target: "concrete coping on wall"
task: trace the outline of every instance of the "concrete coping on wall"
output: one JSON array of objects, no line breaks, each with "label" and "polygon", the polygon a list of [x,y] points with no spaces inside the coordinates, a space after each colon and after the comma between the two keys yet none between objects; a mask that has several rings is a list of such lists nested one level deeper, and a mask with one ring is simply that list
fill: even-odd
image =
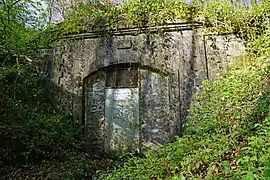
[{"label": "concrete coping on wall", "polygon": [[83,39],[96,38],[108,35],[116,36],[131,35],[135,36],[139,34],[147,33],[152,32],[150,33],[165,32],[181,31],[188,30],[197,29],[203,26],[203,22],[197,22],[181,22],[169,23],[165,25],[154,26],[146,27],[134,27],[128,28],[128,27],[109,30],[102,30],[84,33],[68,35],[65,35],[64,38],[77,39]]}]

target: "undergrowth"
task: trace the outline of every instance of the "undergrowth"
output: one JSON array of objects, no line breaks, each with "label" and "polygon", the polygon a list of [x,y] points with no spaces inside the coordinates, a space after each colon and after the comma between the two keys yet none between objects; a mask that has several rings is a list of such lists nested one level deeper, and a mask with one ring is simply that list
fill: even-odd
[{"label": "undergrowth", "polygon": [[50,90],[44,86],[47,80],[45,76],[38,72],[34,66],[19,64],[6,67],[0,69],[0,140],[1,144],[0,149],[0,174],[2,178],[10,179],[15,178],[24,178],[24,171],[28,171],[26,173],[32,173],[32,177],[48,177],[52,176],[55,179],[68,175],[71,171],[74,176],[80,176],[84,170],[84,164],[87,159],[83,149],[83,143],[79,127],[79,123],[68,117],[63,116],[53,104],[49,100]]}]

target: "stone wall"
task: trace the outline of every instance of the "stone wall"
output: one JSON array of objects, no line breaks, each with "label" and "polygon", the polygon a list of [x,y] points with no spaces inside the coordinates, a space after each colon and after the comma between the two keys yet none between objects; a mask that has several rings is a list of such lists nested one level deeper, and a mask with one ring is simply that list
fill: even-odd
[{"label": "stone wall", "polygon": [[245,47],[242,41],[231,34],[222,36],[217,36],[212,34],[208,34],[210,35],[205,36],[206,51],[207,55],[209,79],[211,80],[215,80],[226,68],[229,65],[239,56],[242,56],[245,52]]},{"label": "stone wall", "polygon": [[169,77],[161,74],[142,69],[141,72],[141,87],[140,106],[141,128],[142,140],[141,138],[142,144],[142,152],[150,148],[156,148],[166,143],[172,136],[177,134],[171,134],[171,130],[177,127],[177,119],[173,120],[168,118],[170,113],[169,90]]},{"label": "stone wall", "polygon": [[84,90],[84,110],[82,109],[80,110],[85,112],[83,117],[85,118],[84,124],[85,136],[87,139],[87,145],[88,145],[87,149],[92,152],[95,153],[103,152],[104,150],[104,143],[105,139],[104,135],[105,129],[105,101],[104,103],[105,95],[105,74],[101,72],[92,75],[85,79]]},{"label": "stone wall", "polygon": [[[99,34],[94,33],[78,35],[68,43],[54,50],[53,60],[54,82],[61,89],[61,93],[56,94],[55,96],[59,105],[65,114],[70,114],[76,119],[82,121],[82,126],[85,130],[85,134],[89,141],[88,151],[101,153],[106,152],[110,152],[111,147],[110,142],[116,145],[115,138],[121,139],[122,145],[118,144],[119,147],[133,147],[134,144],[140,152],[144,152],[150,148],[154,149],[164,144],[181,132],[182,125],[184,124],[192,99],[192,95],[199,91],[199,87],[204,79],[214,79],[225,69],[226,65],[232,62],[234,57],[244,53],[244,47],[242,43],[231,36],[203,36],[200,28],[195,28],[190,24],[173,25],[173,29],[167,28],[162,31],[149,34],[133,31],[127,31],[108,37],[100,37]],[[139,95],[139,127],[133,139],[133,145],[128,145],[131,138],[119,138],[122,136],[127,136],[127,132],[133,132],[128,125],[119,121],[106,118],[106,93],[106,68],[119,65],[137,64],[139,73],[138,87]],[[123,126],[122,129],[116,130],[111,129],[112,121]],[[114,134],[109,134],[113,131]]]}]

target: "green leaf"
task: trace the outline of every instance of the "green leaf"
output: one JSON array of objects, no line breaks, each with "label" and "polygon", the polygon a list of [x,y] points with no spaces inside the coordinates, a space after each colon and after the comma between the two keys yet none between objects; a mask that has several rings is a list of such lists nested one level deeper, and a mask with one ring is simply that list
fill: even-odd
[{"label": "green leaf", "polygon": [[270,178],[270,169],[265,169],[263,173],[264,177]]},{"label": "green leaf", "polygon": [[254,177],[253,172],[248,172],[244,179],[247,180],[254,180]]}]

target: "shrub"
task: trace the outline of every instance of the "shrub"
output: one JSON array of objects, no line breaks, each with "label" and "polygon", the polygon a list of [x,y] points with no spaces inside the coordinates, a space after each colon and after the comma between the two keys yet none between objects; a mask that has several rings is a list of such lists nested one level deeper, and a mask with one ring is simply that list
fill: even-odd
[{"label": "shrub", "polygon": [[[3,162],[2,167],[14,166],[18,165],[20,166],[37,165],[46,166],[49,162],[60,165],[58,167],[54,165],[55,169],[60,168],[69,170],[63,170],[63,174],[81,173],[84,168],[83,161],[79,160],[86,156],[83,151],[83,143],[79,126],[79,122],[73,120],[67,117],[61,116],[56,107],[50,103],[47,96],[49,91],[44,87],[46,79],[42,74],[38,74],[33,66],[27,65],[14,65],[16,66],[7,67],[0,69],[0,97],[1,101],[0,114],[1,123],[0,130],[0,141],[1,139],[0,156],[1,162]],[[61,174],[62,170],[57,175]],[[53,172],[48,172],[49,174]]]}]

